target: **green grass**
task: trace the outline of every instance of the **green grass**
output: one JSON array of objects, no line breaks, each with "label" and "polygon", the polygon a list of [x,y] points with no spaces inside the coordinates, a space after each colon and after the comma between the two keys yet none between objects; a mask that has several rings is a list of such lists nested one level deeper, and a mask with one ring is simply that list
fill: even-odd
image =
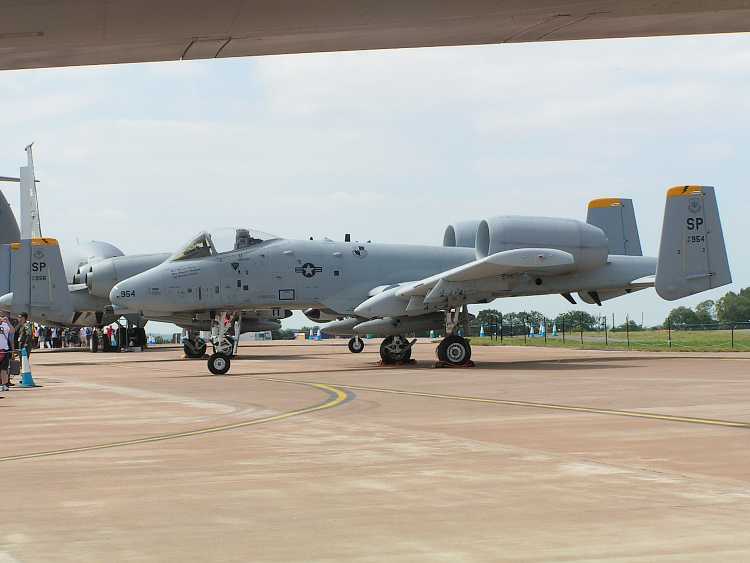
[{"label": "green grass", "polygon": [[[543,337],[526,338],[526,343],[523,336],[504,337],[502,345],[562,347],[576,349],[596,349],[658,351],[691,351],[695,352],[742,351],[750,351],[750,330],[734,330],[734,347],[732,347],[730,330],[701,331],[672,331],[671,348],[668,339],[668,330],[642,331],[630,333],[630,345],[628,345],[626,332],[608,332],[606,344],[603,332],[583,332],[583,344],[580,333],[566,333],[564,341],[560,334],[556,337],[548,336],[546,342]],[[471,345],[501,345],[500,340],[495,340],[488,337],[471,337]]]}]

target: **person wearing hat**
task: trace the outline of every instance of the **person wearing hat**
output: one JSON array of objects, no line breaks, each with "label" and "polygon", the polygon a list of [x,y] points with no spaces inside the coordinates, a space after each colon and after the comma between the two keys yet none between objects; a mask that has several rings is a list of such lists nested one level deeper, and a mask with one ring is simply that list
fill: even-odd
[{"label": "person wearing hat", "polygon": [[0,391],[8,391],[10,382],[9,375],[9,369],[11,354],[12,331],[11,326],[5,313],[0,313]]}]

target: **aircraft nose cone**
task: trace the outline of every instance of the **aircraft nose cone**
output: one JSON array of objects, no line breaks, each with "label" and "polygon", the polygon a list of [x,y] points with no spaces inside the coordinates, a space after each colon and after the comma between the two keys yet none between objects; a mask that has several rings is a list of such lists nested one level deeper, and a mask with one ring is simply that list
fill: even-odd
[{"label": "aircraft nose cone", "polygon": [[111,289],[109,296],[110,302],[117,308],[128,308],[129,302],[131,299],[127,298],[133,294],[132,290],[126,287],[127,284],[119,283]]},{"label": "aircraft nose cone", "polygon": [[371,317],[371,307],[368,303],[364,303],[357,306],[354,310],[354,314],[361,317]]}]

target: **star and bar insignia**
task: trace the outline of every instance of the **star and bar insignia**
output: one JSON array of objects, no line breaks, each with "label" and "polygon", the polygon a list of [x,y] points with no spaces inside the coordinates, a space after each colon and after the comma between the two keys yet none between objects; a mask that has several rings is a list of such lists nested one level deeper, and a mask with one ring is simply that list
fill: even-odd
[{"label": "star and bar insignia", "polygon": [[312,263],[309,262],[295,268],[295,272],[301,274],[305,277],[309,278],[313,277],[317,273],[323,272],[323,267],[316,266]]}]

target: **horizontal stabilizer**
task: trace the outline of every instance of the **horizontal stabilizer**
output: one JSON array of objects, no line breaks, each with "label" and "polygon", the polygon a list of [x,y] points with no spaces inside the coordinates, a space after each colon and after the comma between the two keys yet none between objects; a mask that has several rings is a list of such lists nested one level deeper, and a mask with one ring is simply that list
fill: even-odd
[{"label": "horizontal stabilizer", "polygon": [[586,222],[603,230],[608,240],[608,254],[613,255],[619,255],[642,256],[642,250],[632,200],[623,198],[603,198],[590,201],[588,205]]},{"label": "horizontal stabilizer", "polygon": [[731,276],[714,188],[703,186],[680,186],[668,190],[656,274],[655,285],[657,293],[664,299],[673,300],[731,283]]}]

